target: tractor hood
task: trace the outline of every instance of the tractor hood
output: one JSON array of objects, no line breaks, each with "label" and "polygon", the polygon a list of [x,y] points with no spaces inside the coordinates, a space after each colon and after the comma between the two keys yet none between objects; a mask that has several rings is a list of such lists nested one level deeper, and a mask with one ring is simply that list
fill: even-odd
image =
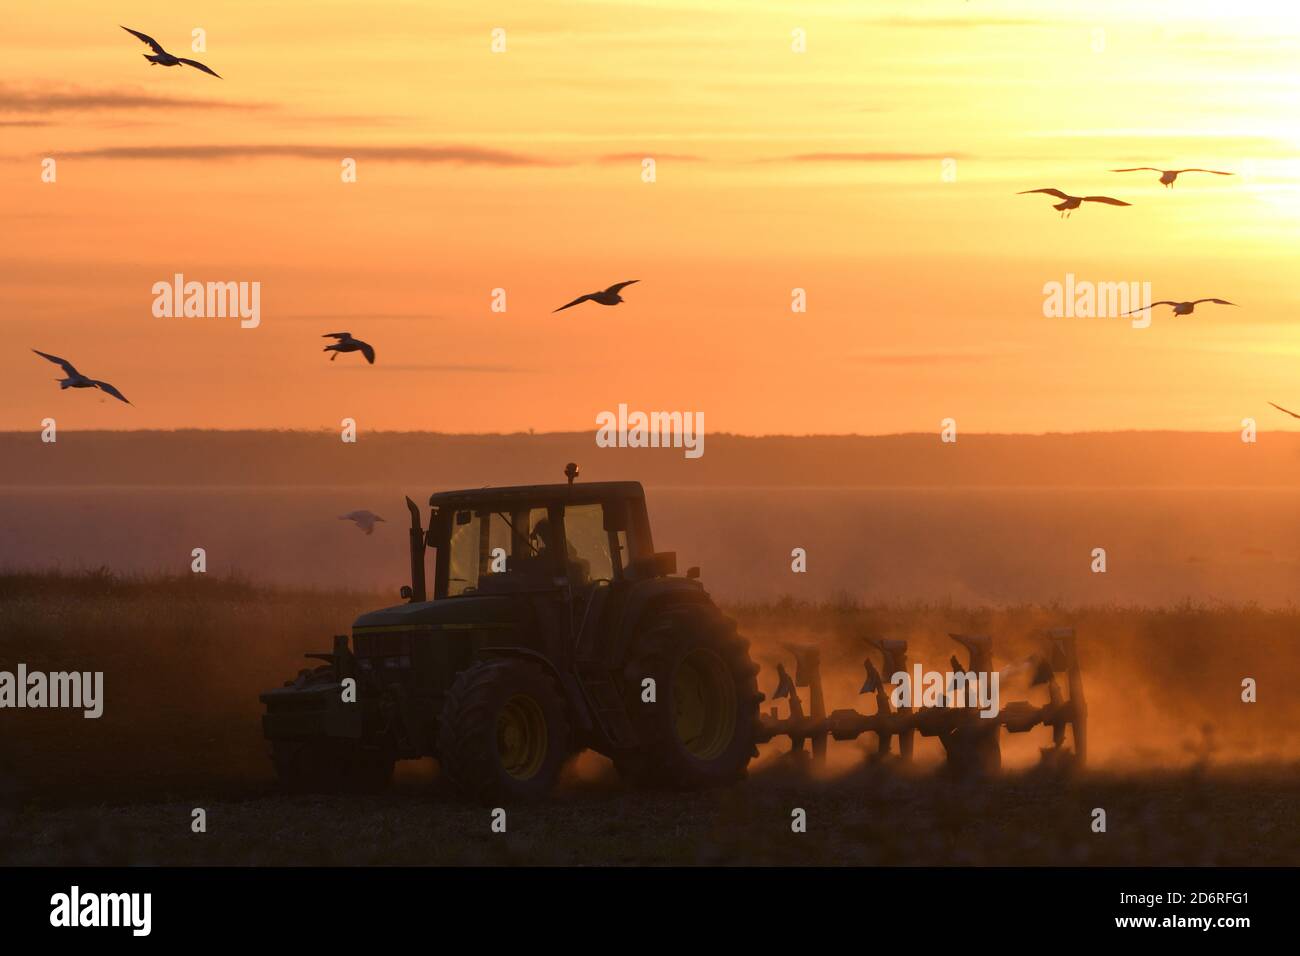
[{"label": "tractor hood", "polygon": [[510,627],[519,623],[521,606],[517,599],[504,596],[462,596],[432,601],[406,603],[365,613],[355,620],[353,629],[394,628],[463,630],[482,628]]}]

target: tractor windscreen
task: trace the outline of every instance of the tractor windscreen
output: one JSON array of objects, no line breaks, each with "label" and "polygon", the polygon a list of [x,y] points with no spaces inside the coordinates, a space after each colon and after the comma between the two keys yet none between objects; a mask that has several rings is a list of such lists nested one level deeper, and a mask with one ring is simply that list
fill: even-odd
[{"label": "tractor windscreen", "polygon": [[512,512],[459,512],[452,526],[449,544],[449,567],[447,597],[484,590],[527,590],[549,585],[553,573],[546,553],[547,511],[540,507]]},{"label": "tractor windscreen", "polygon": [[631,558],[626,528],[609,528],[604,505],[597,503],[507,510],[463,510],[455,513],[448,544],[447,597],[480,592],[498,593],[556,587],[557,580],[579,587],[618,579]]}]

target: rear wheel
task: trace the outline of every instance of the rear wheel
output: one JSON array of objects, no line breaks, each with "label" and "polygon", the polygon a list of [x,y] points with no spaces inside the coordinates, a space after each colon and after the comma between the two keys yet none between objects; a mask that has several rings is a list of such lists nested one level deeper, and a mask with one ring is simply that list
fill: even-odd
[{"label": "rear wheel", "polygon": [[439,733],[439,757],[442,769],[462,793],[483,803],[496,803],[540,799],[551,791],[570,752],[570,731],[563,695],[551,675],[538,664],[519,658],[495,658],[477,663],[460,673],[449,691],[442,711]]},{"label": "rear wheel", "polygon": [[[735,624],[710,605],[693,605],[657,613],[638,634],[625,675],[628,690],[627,707],[640,744],[635,749],[613,756],[619,772],[637,785],[695,789],[727,783],[743,778],[750,759],[757,754],[754,739],[759,700],[755,666],[748,655],[748,643],[736,633]],[[654,679],[656,701],[646,702],[642,697],[645,678]]]}]

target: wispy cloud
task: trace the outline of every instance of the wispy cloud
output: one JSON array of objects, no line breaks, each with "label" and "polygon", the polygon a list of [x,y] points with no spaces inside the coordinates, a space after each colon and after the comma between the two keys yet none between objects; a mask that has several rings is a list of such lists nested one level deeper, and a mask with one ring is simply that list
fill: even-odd
[{"label": "wispy cloud", "polygon": [[325,159],[348,158],[426,164],[448,164],[508,167],[544,167],[562,165],[557,162],[530,155],[472,146],[376,146],[289,144],[239,144],[167,145],[101,147],[63,152],[58,155],[67,157],[133,160],[166,160],[209,161],[268,158]]},{"label": "wispy cloud", "polygon": [[903,17],[880,17],[859,22],[874,26],[932,29],[967,29],[983,27],[993,28],[1010,27],[1036,27],[1054,25],[1051,21],[1040,19],[984,17]]},{"label": "wispy cloud", "polygon": [[900,152],[880,151],[878,152],[821,152],[798,154],[780,158],[774,161],[809,163],[886,163],[971,158],[966,154],[955,152]]},{"label": "wispy cloud", "polygon": [[1020,354],[1024,350],[1011,346],[980,347],[979,348],[925,351],[882,350],[870,353],[862,353],[848,356],[851,361],[875,365],[894,366],[937,365],[956,363],[978,363]]},{"label": "wispy cloud", "polygon": [[162,96],[139,89],[93,90],[76,87],[25,89],[0,82],[0,113],[19,113],[82,112],[136,109],[184,109],[253,111],[274,108],[271,104],[252,102],[186,97]]},{"label": "wispy cloud", "polygon": [[278,317],[283,320],[320,322],[325,323],[348,323],[383,320],[389,320],[408,321],[412,320],[427,321],[439,321],[445,319],[445,316],[423,313],[367,313],[301,314],[289,314]]},{"label": "wispy cloud", "polygon": [[598,157],[596,161],[602,163],[638,162],[646,158],[652,158],[658,161],[663,160],[681,162],[701,162],[705,159],[698,155],[662,152],[651,149],[640,152],[627,152],[608,154]]},{"label": "wispy cloud", "polygon": [[397,372],[465,373],[511,374],[524,372],[528,370],[512,366],[458,364],[444,364],[386,365],[381,362],[373,367],[366,365],[349,365],[340,370],[373,374],[380,371]]}]

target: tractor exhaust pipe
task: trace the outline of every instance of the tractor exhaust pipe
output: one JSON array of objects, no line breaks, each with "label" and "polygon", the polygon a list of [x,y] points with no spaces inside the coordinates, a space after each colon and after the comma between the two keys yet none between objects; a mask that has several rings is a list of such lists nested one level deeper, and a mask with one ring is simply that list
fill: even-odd
[{"label": "tractor exhaust pipe", "polygon": [[409,532],[410,566],[411,574],[411,602],[424,602],[427,598],[425,567],[425,535],[421,525],[418,505],[407,496],[406,502],[411,518],[411,526]]}]

